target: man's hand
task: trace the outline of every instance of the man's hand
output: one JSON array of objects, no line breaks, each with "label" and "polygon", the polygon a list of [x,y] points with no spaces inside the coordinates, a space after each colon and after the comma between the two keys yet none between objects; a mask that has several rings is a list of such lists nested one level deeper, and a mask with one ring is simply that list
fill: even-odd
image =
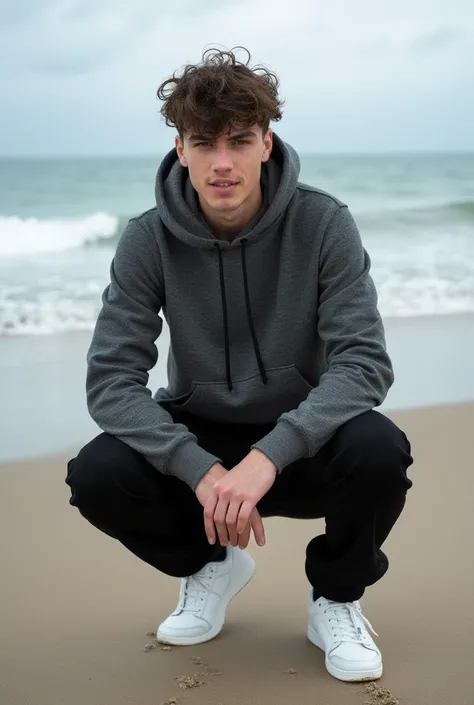
[{"label": "man's hand", "polygon": [[[221,464],[217,463],[206,473],[195,488],[195,493],[199,501],[204,508],[213,490],[215,485],[220,479],[228,474],[228,472]],[[245,530],[240,537],[239,544],[243,549],[248,545],[251,529],[251,525],[249,521]]]},{"label": "man's hand", "polygon": [[274,483],[277,474],[277,470],[273,463],[259,450],[253,449],[238,465],[223,475],[215,482],[204,504],[204,518],[206,533],[209,541],[212,545],[216,540],[216,528],[220,544],[225,547],[229,544],[245,548],[248,544],[250,536],[250,529],[253,530],[257,544],[262,547],[265,543],[265,534],[262,520],[256,506],[262,497],[267,493]]},{"label": "man's hand", "polygon": [[216,482],[229,473],[220,463],[215,463],[210,469],[201,479],[195,489],[195,493],[201,505],[204,507],[211,493]]}]

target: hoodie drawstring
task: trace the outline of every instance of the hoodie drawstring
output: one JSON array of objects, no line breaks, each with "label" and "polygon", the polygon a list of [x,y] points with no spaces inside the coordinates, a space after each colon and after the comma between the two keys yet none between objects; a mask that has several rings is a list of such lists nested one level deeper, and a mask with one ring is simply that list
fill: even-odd
[{"label": "hoodie drawstring", "polygon": [[[268,384],[268,379],[261,355],[252,315],[250,295],[249,292],[246,259],[246,252],[245,247],[248,241],[244,238],[241,242],[242,268],[246,306],[248,321],[253,343],[256,358],[260,373],[261,378],[264,384]],[[230,349],[228,319],[227,303],[224,272],[223,257],[221,249],[217,243],[213,246],[217,249],[219,257],[220,283],[223,317],[225,350],[226,370],[227,384],[230,392],[233,388],[230,360]]]},{"label": "hoodie drawstring", "polygon": [[246,251],[245,247],[247,243],[247,239],[243,239],[241,243],[242,267],[244,285],[247,313],[248,320],[254,347],[255,353],[261,377],[264,384],[267,384],[268,380],[262,359],[257,338],[252,315],[250,298],[248,284],[248,279],[246,261]]},{"label": "hoodie drawstring", "polygon": [[225,349],[226,370],[227,384],[230,392],[232,390],[232,382],[230,362],[230,348],[229,339],[228,318],[226,296],[224,271],[222,251],[216,242],[214,246],[217,249],[219,257],[220,277],[220,284],[222,304],[224,329]]}]

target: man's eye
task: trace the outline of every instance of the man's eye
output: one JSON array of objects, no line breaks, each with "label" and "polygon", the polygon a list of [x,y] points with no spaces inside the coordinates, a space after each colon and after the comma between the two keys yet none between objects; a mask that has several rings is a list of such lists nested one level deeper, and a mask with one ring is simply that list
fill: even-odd
[{"label": "man's eye", "polygon": [[[239,146],[243,145],[250,144],[249,140],[242,139],[240,140],[235,140],[234,145],[239,145]],[[212,146],[212,143],[208,142],[200,142],[195,144],[196,147],[208,147]]]}]

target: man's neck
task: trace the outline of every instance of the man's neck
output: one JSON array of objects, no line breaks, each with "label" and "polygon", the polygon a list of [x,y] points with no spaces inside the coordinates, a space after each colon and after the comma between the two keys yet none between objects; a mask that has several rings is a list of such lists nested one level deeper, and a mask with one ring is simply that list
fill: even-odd
[{"label": "man's neck", "polygon": [[211,209],[199,199],[201,210],[209,226],[212,230],[217,238],[230,242],[252,221],[259,211],[262,205],[263,197],[261,186],[259,185],[254,196],[252,193],[252,198],[248,203],[244,203],[239,210],[229,213],[227,217]]}]

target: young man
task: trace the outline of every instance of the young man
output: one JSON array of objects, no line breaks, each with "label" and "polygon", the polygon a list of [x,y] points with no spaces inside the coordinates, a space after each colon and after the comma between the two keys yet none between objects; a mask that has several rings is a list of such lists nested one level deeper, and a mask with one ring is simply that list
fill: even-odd
[{"label": "young man", "polygon": [[[158,91],[167,125],[177,127],[176,147],[165,156],[156,179],[156,207],[130,220],[118,244],[88,356],[87,395],[91,416],[104,431],[68,463],[67,482],[72,490],[71,502],[91,523],[163,573],[182,578],[178,607],[158,628],[157,640],[176,645],[197,644],[214,638],[223,627],[227,604],[251,579],[256,565],[246,549],[252,530],[258,545],[266,543],[262,517],[326,518],[326,532],[308,543],[305,568],[309,584],[307,637],[325,652],[328,672],[341,680],[371,680],[382,676],[382,660],[358,601],[366,589],[387,572],[388,560],[380,548],[401,513],[411,481],[405,472],[412,462],[407,436],[374,408],[381,403],[394,380],[367,255],[349,209],[335,197],[299,182],[299,158],[268,126],[282,117],[276,76],[263,69],[251,69],[231,52],[209,51],[201,63],[166,81]],[[155,343],[162,329],[161,311],[169,326],[168,386],[151,395],[147,388],[148,373],[158,359]]]}]

